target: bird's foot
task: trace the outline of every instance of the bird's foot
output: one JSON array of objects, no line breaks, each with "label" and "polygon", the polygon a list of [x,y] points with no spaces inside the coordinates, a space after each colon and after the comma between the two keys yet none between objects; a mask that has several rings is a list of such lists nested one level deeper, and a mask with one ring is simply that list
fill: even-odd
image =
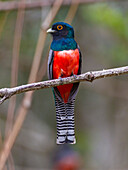
[{"label": "bird's foot", "polygon": [[72,76],[75,78],[77,78],[77,75],[72,72],[71,75]]},{"label": "bird's foot", "polygon": [[63,84],[63,80],[61,76],[59,78],[61,84]]}]

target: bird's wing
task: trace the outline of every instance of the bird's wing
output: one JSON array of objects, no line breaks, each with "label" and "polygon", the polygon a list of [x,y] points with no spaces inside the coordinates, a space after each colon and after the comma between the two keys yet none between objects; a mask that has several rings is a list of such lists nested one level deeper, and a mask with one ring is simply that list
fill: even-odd
[{"label": "bird's wing", "polygon": [[82,64],[82,55],[78,44],[77,47],[79,51],[79,66],[78,75],[81,74]]},{"label": "bird's wing", "polygon": [[[54,52],[51,48],[50,50],[48,60],[48,68],[47,73],[48,71],[48,77],[50,80],[53,79],[53,62],[54,56]],[[58,87],[54,87],[53,94],[54,92],[54,96],[55,95],[61,100],[62,100],[61,96],[57,88]]]},{"label": "bird's wing", "polygon": [[[79,83],[74,83],[69,97],[69,101],[73,100],[75,97],[78,91],[78,89]],[[79,67],[77,75],[81,74],[82,61],[82,57],[80,49],[78,45],[77,46],[77,47],[79,51]]]},{"label": "bird's wing", "polygon": [[53,79],[52,67],[53,65],[54,52],[51,48],[50,50],[48,60],[48,68],[47,73],[48,71],[48,77],[50,80]]}]

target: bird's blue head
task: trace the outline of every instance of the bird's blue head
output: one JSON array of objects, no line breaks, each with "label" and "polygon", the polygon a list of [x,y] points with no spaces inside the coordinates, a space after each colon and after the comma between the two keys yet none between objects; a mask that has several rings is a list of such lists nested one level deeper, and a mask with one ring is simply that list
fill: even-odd
[{"label": "bird's blue head", "polygon": [[68,38],[74,38],[74,30],[72,26],[67,23],[63,22],[56,22],[58,23],[54,23],[52,26],[52,28],[50,28],[47,32],[52,34],[53,38],[53,39]]},{"label": "bird's blue head", "polygon": [[68,50],[73,49],[73,50],[77,48],[77,44],[75,40],[74,39],[74,31],[72,26],[66,23],[62,22],[56,22],[58,23],[54,23],[52,26],[52,28],[50,28],[47,32],[52,34],[53,38],[53,40],[51,44],[51,49],[55,51],[57,51]]}]

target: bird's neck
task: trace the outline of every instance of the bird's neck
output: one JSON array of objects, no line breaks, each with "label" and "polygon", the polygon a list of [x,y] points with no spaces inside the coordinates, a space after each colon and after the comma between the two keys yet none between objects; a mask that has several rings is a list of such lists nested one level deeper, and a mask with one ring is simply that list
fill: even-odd
[{"label": "bird's neck", "polygon": [[72,38],[62,38],[58,39],[53,39],[51,46],[51,49],[55,51],[69,50],[72,49],[73,50],[77,48],[77,44],[75,40]]}]

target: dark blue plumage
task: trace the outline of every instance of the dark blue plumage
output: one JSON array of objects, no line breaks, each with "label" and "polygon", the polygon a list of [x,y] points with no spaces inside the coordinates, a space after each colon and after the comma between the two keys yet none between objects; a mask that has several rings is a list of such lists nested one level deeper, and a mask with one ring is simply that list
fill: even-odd
[{"label": "dark blue plumage", "polygon": [[60,39],[55,39],[51,44],[51,49],[55,51],[69,50],[72,49],[72,50],[76,49],[77,45],[77,44],[73,38],[64,38]]}]

